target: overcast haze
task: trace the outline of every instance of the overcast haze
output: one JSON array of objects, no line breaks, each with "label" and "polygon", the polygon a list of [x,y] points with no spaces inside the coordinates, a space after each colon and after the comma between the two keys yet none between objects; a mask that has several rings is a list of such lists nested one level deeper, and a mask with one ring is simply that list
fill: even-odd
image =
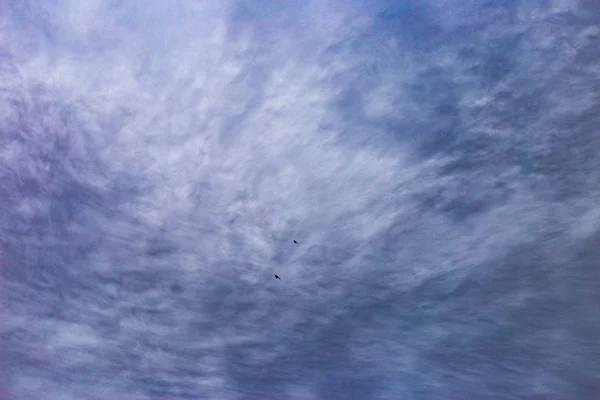
[{"label": "overcast haze", "polygon": [[600,399],[600,2],[580,0],[231,1],[0,0],[0,400],[53,400],[250,399],[309,400],[523,399],[582,400]]}]

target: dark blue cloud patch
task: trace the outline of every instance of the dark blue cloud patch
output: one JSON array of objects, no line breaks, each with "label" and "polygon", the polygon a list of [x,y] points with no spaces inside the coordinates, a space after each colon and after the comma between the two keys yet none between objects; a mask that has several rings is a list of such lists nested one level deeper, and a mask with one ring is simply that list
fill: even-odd
[{"label": "dark blue cloud patch", "polygon": [[434,41],[439,38],[441,31],[440,27],[436,23],[432,7],[425,1],[408,0],[394,3],[385,3],[383,6],[384,10],[377,14],[378,26],[387,31],[392,32],[397,37],[401,39],[404,46],[418,51],[422,51],[426,49],[430,49]]}]

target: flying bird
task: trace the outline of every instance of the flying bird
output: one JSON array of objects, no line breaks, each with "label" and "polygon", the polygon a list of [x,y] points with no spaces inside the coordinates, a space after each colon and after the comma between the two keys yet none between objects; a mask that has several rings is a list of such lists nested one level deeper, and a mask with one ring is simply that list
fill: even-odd
[{"label": "flying bird", "polygon": [[282,279],[276,274],[274,274],[275,278],[278,279]]},{"label": "flying bird", "polygon": [[297,244],[299,243],[295,240],[292,241]]}]

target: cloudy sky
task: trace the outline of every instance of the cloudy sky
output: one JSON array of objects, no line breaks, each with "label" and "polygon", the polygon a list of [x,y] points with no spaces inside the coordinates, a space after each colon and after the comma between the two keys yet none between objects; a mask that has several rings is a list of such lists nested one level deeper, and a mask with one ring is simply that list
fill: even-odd
[{"label": "cloudy sky", "polygon": [[402,0],[392,1],[158,0],[0,0],[0,400],[87,400],[216,399],[229,400],[598,399],[600,389],[600,5],[591,0]]}]

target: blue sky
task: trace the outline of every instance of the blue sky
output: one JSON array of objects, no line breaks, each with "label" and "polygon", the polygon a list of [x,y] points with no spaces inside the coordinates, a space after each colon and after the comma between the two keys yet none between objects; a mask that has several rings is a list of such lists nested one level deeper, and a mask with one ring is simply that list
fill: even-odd
[{"label": "blue sky", "polygon": [[599,87],[600,7],[589,1],[316,1],[99,1],[54,0],[45,2],[0,0],[0,400],[43,399],[174,399],[595,399],[600,391],[600,344],[600,183]]}]

